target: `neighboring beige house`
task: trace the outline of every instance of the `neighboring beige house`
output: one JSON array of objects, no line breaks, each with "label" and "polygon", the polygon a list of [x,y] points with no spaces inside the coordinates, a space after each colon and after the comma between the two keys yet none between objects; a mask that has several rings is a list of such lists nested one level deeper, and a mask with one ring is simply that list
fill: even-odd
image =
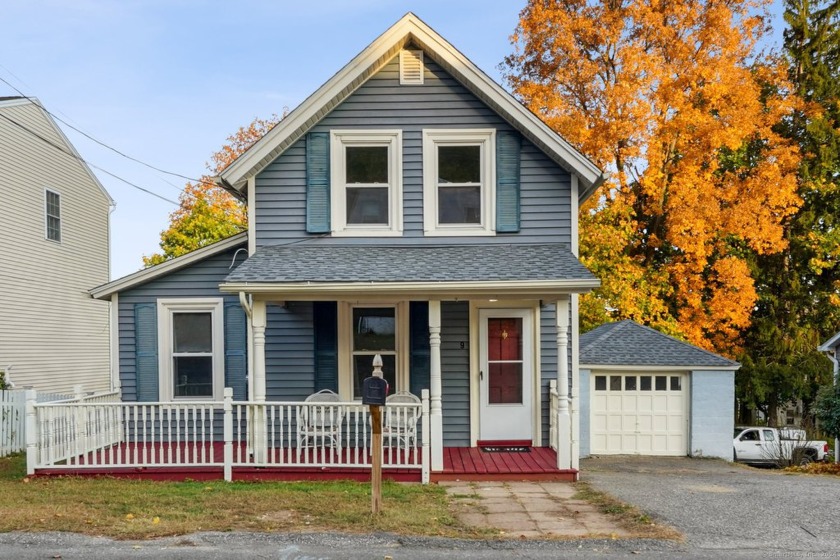
[{"label": "neighboring beige house", "polygon": [[111,389],[110,363],[109,303],[92,299],[88,293],[89,288],[109,281],[109,215],[114,202],[47,112],[34,99],[0,97],[0,191],[2,198],[0,225],[0,370],[15,387],[31,386],[42,391],[69,392],[78,384],[88,392]]}]

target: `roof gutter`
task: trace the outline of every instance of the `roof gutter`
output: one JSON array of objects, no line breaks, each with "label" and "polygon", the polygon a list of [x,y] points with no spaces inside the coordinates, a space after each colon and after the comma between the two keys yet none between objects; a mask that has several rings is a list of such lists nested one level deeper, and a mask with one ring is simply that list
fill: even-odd
[{"label": "roof gutter", "polygon": [[220,291],[227,293],[245,292],[253,295],[280,296],[285,300],[312,300],[320,298],[331,301],[338,296],[356,295],[376,299],[423,295],[463,300],[472,297],[517,297],[544,298],[575,293],[586,293],[600,286],[600,281],[595,278],[557,281],[460,282],[301,282],[297,283],[245,282],[222,283],[219,287]]},{"label": "roof gutter", "polygon": [[247,195],[238,189],[230,183],[220,175],[213,177],[212,179],[215,184],[228,192],[233,196],[239,200],[243,202],[247,202]]}]

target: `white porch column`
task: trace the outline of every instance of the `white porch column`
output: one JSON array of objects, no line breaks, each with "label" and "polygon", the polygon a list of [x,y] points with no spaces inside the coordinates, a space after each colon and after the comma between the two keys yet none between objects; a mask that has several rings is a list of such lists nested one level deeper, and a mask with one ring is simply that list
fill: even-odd
[{"label": "white porch column", "polygon": [[[253,370],[250,381],[253,385],[253,400],[258,403],[264,403],[266,398],[266,371],[265,348],[266,313],[266,301],[254,300],[252,306],[252,313],[253,347],[254,351]],[[251,417],[253,424],[249,429],[252,436],[254,459],[257,463],[264,463],[267,457],[267,432],[265,424],[264,406],[258,404],[254,409]]]},{"label": "white porch column", "polygon": [[579,338],[580,334],[579,321],[579,294],[571,294],[571,333],[572,385],[570,393],[571,405],[571,464],[573,469],[579,470],[580,448],[580,381],[579,358]]},{"label": "white porch column", "polygon": [[556,301],[557,376],[558,405],[557,414],[557,469],[572,469],[572,425],[569,398],[569,370],[568,366],[569,356],[568,340],[569,326],[569,299],[561,299]]},{"label": "white porch column", "polygon": [[266,309],[266,305],[265,301],[253,300],[252,317],[253,341],[254,352],[253,367],[251,382],[253,385],[253,399],[257,402],[264,402],[266,397],[266,372],[265,349]]},{"label": "white porch column", "polygon": [[430,411],[431,467],[432,471],[443,471],[442,413],[441,347],[441,306],[439,300],[430,300],[429,304],[430,362]]}]

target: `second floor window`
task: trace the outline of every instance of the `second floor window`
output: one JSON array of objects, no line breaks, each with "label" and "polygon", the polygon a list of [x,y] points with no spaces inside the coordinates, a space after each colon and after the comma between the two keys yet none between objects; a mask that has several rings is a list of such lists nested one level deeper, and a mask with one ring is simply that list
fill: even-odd
[{"label": "second floor window", "polygon": [[54,191],[46,190],[46,199],[45,203],[46,215],[46,236],[48,240],[59,242],[61,241],[61,222],[60,199],[60,195]]},{"label": "second floor window", "polygon": [[401,148],[401,131],[350,131],[339,130],[331,132],[331,180],[332,230],[335,235],[358,236],[400,235],[402,229]]},{"label": "second floor window", "polygon": [[424,217],[424,235],[493,235],[495,231],[495,131],[491,129],[456,129],[444,130],[428,129],[423,131]]}]

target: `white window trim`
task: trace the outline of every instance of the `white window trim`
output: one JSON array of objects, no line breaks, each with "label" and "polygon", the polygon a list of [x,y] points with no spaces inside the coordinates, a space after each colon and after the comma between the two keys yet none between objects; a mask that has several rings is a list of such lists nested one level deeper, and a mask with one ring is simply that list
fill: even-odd
[{"label": "white window trim", "polygon": [[[45,240],[55,243],[61,244],[63,237],[63,230],[62,223],[63,221],[61,209],[62,204],[61,201],[62,197],[60,192],[51,188],[44,188],[44,230]],[[51,239],[49,236],[49,224],[48,203],[47,198],[49,193],[55,194],[58,198],[59,202],[58,231],[58,235],[59,239]]]},{"label": "white window trim", "polygon": [[[423,129],[423,169],[424,235],[429,236],[495,236],[495,129]],[[480,224],[438,224],[437,145],[480,145],[482,157],[482,189],[481,194],[482,212]]]},{"label": "white window trim", "polygon": [[[402,201],[402,130],[381,130],[330,130],[331,209],[332,236],[363,237],[401,236],[403,230]],[[366,224],[362,225],[346,224],[346,198],[344,193],[346,173],[344,148],[349,145],[368,146],[388,146],[389,176],[388,180],[389,196],[389,224],[384,226]]]},{"label": "white window trim", "polygon": [[157,304],[158,349],[159,363],[159,399],[164,402],[181,401],[207,400],[207,397],[174,397],[173,384],[172,357],[172,314],[180,312],[211,312],[213,352],[213,391],[212,400],[219,401],[223,400],[224,378],[224,298],[185,298],[183,299],[158,299]]},{"label": "white window trim", "polygon": [[378,302],[364,303],[338,302],[338,362],[339,366],[338,377],[339,394],[342,400],[350,401],[354,400],[361,401],[361,396],[353,396],[353,367],[352,354],[353,337],[352,312],[354,308],[367,307],[395,307],[396,333],[397,370],[396,375],[397,387],[390,387],[390,393],[409,390],[409,323],[408,302]]}]

